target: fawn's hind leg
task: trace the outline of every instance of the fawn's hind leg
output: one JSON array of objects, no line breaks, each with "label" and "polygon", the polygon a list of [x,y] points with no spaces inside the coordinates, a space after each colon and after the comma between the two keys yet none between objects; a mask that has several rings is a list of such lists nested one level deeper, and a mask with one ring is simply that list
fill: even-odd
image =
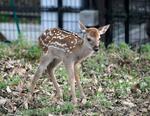
[{"label": "fawn's hind leg", "polygon": [[57,97],[62,98],[62,92],[57,81],[55,76],[54,75],[55,68],[61,63],[61,60],[57,59],[54,59],[52,62],[51,61],[47,67],[47,69],[49,76],[49,77],[53,83],[53,84],[56,89],[57,93],[56,92]]},{"label": "fawn's hind leg", "polygon": [[32,96],[35,86],[36,82],[42,74],[46,69],[48,65],[53,59],[53,58],[49,56],[51,55],[46,54],[47,55],[43,55],[40,60],[40,65],[39,65],[37,70],[31,82],[30,88],[31,94]]}]

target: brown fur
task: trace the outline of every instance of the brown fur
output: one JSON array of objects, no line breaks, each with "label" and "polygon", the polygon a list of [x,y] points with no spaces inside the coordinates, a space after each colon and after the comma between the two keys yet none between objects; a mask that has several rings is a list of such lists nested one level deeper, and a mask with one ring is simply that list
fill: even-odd
[{"label": "brown fur", "polygon": [[98,40],[100,36],[99,31],[98,29],[94,28],[91,28],[87,29],[87,31],[91,37],[98,38]]}]

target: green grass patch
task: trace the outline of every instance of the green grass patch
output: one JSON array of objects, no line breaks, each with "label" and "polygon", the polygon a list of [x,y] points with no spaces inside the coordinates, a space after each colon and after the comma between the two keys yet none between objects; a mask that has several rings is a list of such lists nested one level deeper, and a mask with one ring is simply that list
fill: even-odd
[{"label": "green grass patch", "polygon": [[111,101],[109,101],[103,93],[99,92],[98,92],[94,98],[96,100],[104,107],[110,108],[112,105]]},{"label": "green grass patch", "polygon": [[9,77],[6,79],[4,79],[0,80],[0,89],[4,89],[8,86],[14,86],[18,85],[21,80],[21,77],[17,75],[13,75],[15,76]]},{"label": "green grass patch", "polygon": [[70,114],[74,111],[74,107],[72,103],[68,102],[66,102],[62,105],[53,105],[48,107],[36,109],[28,110],[24,110],[18,113],[20,116],[20,114],[24,116],[29,116],[33,115],[40,116],[45,116],[49,114],[57,115]]},{"label": "green grass patch", "polygon": [[141,80],[139,84],[140,84],[140,89],[144,92],[148,91],[147,92],[149,91],[150,93],[150,75],[149,77],[145,77],[145,78]]}]

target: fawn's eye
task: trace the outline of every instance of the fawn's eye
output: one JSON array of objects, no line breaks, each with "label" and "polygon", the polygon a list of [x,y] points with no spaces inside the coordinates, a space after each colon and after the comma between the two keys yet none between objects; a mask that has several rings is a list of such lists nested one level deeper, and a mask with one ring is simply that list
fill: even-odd
[{"label": "fawn's eye", "polygon": [[92,40],[89,38],[86,39],[90,42]]}]

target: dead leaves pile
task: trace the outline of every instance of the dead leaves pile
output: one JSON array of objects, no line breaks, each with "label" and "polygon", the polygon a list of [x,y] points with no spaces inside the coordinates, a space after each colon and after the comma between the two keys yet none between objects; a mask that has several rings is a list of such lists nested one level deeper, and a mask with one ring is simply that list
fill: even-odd
[{"label": "dead leaves pile", "polygon": [[[26,103],[25,104],[25,100],[27,96],[27,89],[28,83],[32,75],[32,72],[30,72],[32,69],[32,65],[29,63],[25,63],[25,61],[23,60],[16,60],[9,58],[5,59],[1,59],[0,66],[0,81],[1,83],[5,83],[5,87],[0,89],[0,111],[3,113],[10,113],[14,114],[20,108],[24,107]],[[16,77],[16,81],[15,79]]]}]

